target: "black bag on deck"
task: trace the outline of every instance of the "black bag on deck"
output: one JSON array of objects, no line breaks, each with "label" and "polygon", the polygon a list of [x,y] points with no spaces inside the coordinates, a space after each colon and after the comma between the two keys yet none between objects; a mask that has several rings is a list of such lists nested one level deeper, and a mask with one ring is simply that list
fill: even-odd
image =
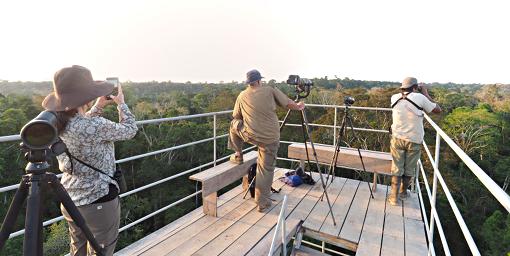
[{"label": "black bag on deck", "polygon": [[[255,163],[251,165],[248,170],[248,180],[250,195],[253,199],[255,196],[255,183],[257,167],[257,163]],[[272,187],[271,188],[271,192],[275,193],[279,193],[281,190],[282,189],[277,190]]]},{"label": "black bag on deck", "polygon": [[304,184],[313,185],[316,183],[311,176],[304,171],[302,167],[298,167],[295,172],[296,172],[296,175],[300,176]]}]

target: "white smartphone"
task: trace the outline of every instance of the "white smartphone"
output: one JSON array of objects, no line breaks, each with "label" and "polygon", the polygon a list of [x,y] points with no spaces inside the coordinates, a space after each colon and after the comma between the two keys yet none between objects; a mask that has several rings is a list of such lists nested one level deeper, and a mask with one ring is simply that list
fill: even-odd
[{"label": "white smartphone", "polygon": [[[110,83],[114,85],[113,93],[112,91],[111,95],[117,95],[118,93],[118,89],[119,81],[118,77],[110,77],[106,78],[106,80],[109,84]],[[106,96],[107,99],[110,100],[111,100],[111,98],[110,96]]]}]

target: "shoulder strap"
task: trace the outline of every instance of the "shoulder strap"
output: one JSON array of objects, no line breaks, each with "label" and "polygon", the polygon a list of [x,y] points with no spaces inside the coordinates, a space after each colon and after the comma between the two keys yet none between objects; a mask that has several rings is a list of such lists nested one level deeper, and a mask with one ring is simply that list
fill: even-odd
[{"label": "shoulder strap", "polygon": [[72,163],[72,159],[74,159],[84,165],[92,169],[109,177],[112,179],[114,179],[115,178],[109,175],[97,168],[92,166],[70,154],[71,153],[67,150],[66,154],[71,158],[71,164],[73,167]]},{"label": "shoulder strap", "polygon": [[395,108],[394,107],[399,101],[404,99],[405,100],[406,100],[416,107],[418,109],[422,111],[424,110],[414,102],[408,98],[407,97],[408,94],[402,93],[401,99],[400,97],[396,102],[391,105],[391,108]]}]

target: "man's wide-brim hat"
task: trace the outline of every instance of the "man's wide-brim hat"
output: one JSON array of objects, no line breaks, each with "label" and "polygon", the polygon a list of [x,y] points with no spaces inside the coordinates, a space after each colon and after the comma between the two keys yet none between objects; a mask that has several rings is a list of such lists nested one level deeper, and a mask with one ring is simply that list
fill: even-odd
[{"label": "man's wide-brim hat", "polygon": [[257,81],[262,79],[263,78],[260,73],[259,71],[254,69],[249,71],[246,76],[247,76],[246,84],[250,84]]},{"label": "man's wide-brim hat", "polygon": [[108,95],[112,93],[114,88],[114,85],[105,81],[94,81],[91,74],[90,70],[84,67],[76,65],[71,66],[73,67],[66,67],[56,72],[54,76],[53,87],[54,91],[47,96],[42,103],[42,105],[46,110],[57,111],[66,111],[80,107],[94,100],[99,97]]}]

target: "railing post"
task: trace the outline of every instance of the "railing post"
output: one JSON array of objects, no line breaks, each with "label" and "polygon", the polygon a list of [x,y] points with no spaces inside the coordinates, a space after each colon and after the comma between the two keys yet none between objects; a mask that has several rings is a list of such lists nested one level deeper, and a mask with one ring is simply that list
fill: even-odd
[{"label": "railing post", "polygon": [[440,143],[441,139],[440,135],[437,131],[436,133],[435,154],[435,156],[434,163],[431,164],[435,165],[433,167],[433,174],[434,172],[433,178],[432,193],[432,197],[430,201],[431,206],[430,219],[430,225],[428,237],[429,243],[429,253],[427,254],[431,255],[431,248],[433,248],[433,238],[435,221],[434,216],[434,212],[436,212],[436,206],[437,184],[437,180],[438,182],[437,174],[439,163],[440,147]]},{"label": "railing post", "polygon": [[216,131],[217,121],[217,117],[216,113],[213,117],[213,135],[214,141],[213,139],[214,144],[213,155],[214,166],[216,166],[217,162],[217,136]]},{"label": "railing post", "polygon": [[334,126],[333,141],[333,145],[336,145],[336,141],[337,125],[337,106],[335,106],[334,111]]}]

